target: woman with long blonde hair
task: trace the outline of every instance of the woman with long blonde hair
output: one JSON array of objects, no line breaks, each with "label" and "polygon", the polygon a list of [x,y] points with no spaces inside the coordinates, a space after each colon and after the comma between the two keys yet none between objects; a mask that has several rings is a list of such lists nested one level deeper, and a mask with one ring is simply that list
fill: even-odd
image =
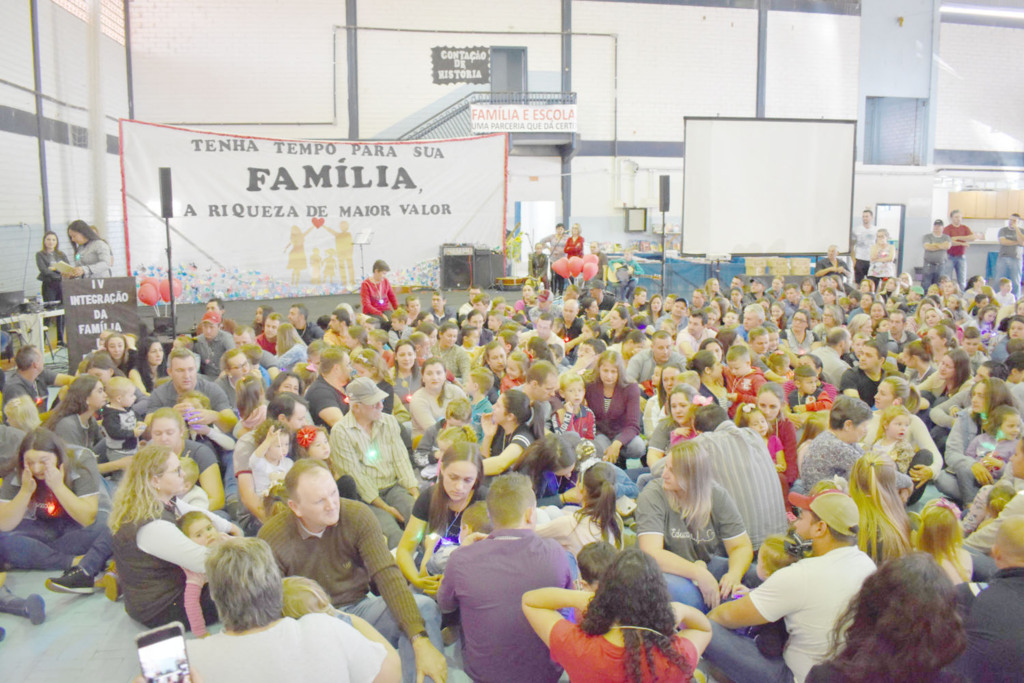
[{"label": "woman with long blonde hair", "polygon": [[[184,607],[185,582],[182,574],[184,569],[203,574],[207,548],[194,542],[177,528],[175,520],[187,512],[200,510],[177,499],[184,483],[179,457],[167,446],[149,444],[134,456],[116,492],[108,523],[114,535],[113,551],[118,573],[117,578],[124,593],[126,612],[133,618],[151,628],[174,620],[189,624]],[[243,532],[237,526],[207,511],[200,511],[207,515],[217,531],[241,537]],[[203,589],[200,604],[207,623],[215,623],[217,615],[207,587]],[[108,598],[114,593],[108,585]]]},{"label": "woman with long blonde hair", "polygon": [[897,470],[893,461],[886,456],[875,453],[867,453],[855,462],[850,472],[850,494],[857,504],[860,514],[858,546],[878,564],[886,560],[904,555],[912,550],[910,521],[896,484]]},{"label": "woman with long blonde hair", "polygon": [[735,503],[727,491],[714,482],[710,453],[697,440],[680,442],[670,448],[661,486],[646,486],[638,498],[637,527],[639,548],[654,558],[664,574],[673,600],[705,610],[715,607],[722,599],[731,596],[752,561],[753,553],[751,542]]},{"label": "woman with long blonde hair", "polygon": [[296,364],[308,360],[307,348],[294,327],[288,323],[284,323],[279,326],[276,340],[276,344],[278,365],[285,369],[289,369]]}]

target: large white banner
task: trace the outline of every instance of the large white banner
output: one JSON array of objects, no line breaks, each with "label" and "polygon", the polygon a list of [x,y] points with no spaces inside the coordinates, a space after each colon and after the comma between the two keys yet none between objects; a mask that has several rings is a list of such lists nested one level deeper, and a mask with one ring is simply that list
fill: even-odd
[{"label": "large white banner", "polygon": [[175,276],[183,281],[183,302],[201,302],[214,295],[229,298],[269,298],[340,293],[358,289],[362,273],[359,242],[369,240],[362,248],[367,276],[374,260],[383,258],[393,270],[389,278],[394,284],[438,287],[437,258],[441,243],[472,243],[498,248],[503,244],[507,161],[505,134],[446,141],[396,142],[338,142],[258,138],[200,131],[122,120],[120,135],[124,201],[130,266],[136,277],[166,276],[165,223],[161,215],[159,168],[171,168],[174,216],[170,220]]}]

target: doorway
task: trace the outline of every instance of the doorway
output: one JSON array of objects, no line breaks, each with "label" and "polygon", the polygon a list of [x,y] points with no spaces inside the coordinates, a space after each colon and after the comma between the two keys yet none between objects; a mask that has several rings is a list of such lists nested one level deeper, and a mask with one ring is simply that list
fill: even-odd
[{"label": "doorway", "polygon": [[490,51],[491,71],[491,92],[527,92],[527,51],[525,47],[491,47]]}]

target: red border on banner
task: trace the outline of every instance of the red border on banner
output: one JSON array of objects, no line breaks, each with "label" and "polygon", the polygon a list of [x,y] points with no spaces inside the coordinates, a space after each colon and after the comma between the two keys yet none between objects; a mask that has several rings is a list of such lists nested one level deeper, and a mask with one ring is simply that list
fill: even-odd
[{"label": "red border on banner", "polygon": [[509,136],[507,132],[495,133],[459,138],[401,141],[349,140],[325,140],[306,138],[276,138],[260,136],[244,135],[195,129],[123,118],[119,118],[119,150],[122,186],[122,204],[124,215],[125,249],[128,275],[131,275],[131,263],[124,162],[123,122],[203,134],[246,139],[291,142],[307,142],[337,144],[377,144],[398,145],[468,141],[483,139],[491,137],[503,137],[505,141],[504,151],[503,194],[503,206],[500,241],[503,258],[503,276],[507,268],[506,234],[507,230],[508,178]]}]

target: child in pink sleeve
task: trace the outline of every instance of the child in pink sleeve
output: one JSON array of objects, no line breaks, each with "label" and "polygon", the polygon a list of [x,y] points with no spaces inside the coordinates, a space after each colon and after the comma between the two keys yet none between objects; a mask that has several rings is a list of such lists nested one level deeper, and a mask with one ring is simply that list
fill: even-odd
[{"label": "child in pink sleeve", "polygon": [[[186,584],[184,596],[184,606],[190,629],[196,637],[204,637],[208,635],[205,620],[200,602],[201,593],[206,581],[206,575],[183,568],[186,578]],[[216,530],[212,522],[206,514],[200,511],[189,511],[177,520],[178,527],[188,538],[199,545],[210,546],[224,539],[224,535]]]}]

